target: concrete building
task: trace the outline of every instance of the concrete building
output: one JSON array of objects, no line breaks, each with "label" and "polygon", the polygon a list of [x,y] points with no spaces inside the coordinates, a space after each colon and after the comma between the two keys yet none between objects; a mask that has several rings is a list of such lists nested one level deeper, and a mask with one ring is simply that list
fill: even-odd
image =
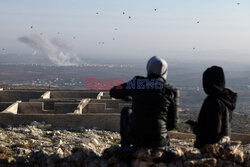
[{"label": "concrete building", "polygon": [[94,90],[59,90],[53,91],[31,90],[0,90],[0,122],[4,125],[12,125],[16,126],[24,124],[28,124],[34,121],[45,122],[57,128],[75,128],[84,127],[89,128],[93,127],[102,128],[109,130],[114,130],[118,131],[119,129],[120,110],[125,106],[131,106],[131,104],[123,101],[110,98],[109,92]]}]

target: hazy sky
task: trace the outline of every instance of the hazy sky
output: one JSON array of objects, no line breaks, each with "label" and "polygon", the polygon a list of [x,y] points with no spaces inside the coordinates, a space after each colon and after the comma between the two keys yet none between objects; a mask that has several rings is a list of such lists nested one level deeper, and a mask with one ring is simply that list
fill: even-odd
[{"label": "hazy sky", "polygon": [[51,39],[56,37],[65,41],[73,46],[76,54],[80,56],[112,56],[117,57],[121,56],[134,57],[150,57],[154,55],[178,58],[199,59],[226,59],[238,61],[250,61],[250,0],[188,0],[0,0],[0,48],[5,48],[7,53],[28,53],[32,54],[33,50],[26,45],[18,41],[18,37],[28,36],[32,34],[41,34],[45,38]]}]

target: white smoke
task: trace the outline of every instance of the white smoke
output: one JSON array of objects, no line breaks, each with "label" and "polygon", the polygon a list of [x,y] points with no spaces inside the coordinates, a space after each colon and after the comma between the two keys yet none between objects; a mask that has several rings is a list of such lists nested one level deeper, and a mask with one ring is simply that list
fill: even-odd
[{"label": "white smoke", "polygon": [[80,63],[80,60],[74,52],[72,46],[66,42],[58,38],[53,38],[55,39],[50,40],[45,37],[39,35],[33,34],[34,35],[20,37],[18,40],[23,43],[26,44],[30,47],[35,50],[33,53],[34,55],[38,53],[41,53],[45,55],[50,59],[53,64],[58,65],[64,66],[71,65],[76,65]]},{"label": "white smoke", "polygon": [[32,54],[33,56],[37,54],[37,51],[35,49]]}]

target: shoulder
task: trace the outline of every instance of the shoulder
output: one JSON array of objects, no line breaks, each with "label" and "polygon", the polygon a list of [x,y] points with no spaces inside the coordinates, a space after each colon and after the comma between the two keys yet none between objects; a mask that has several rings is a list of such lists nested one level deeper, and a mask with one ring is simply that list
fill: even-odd
[{"label": "shoulder", "polygon": [[165,83],[164,86],[167,90],[174,92],[177,92],[179,90],[177,88],[168,83]]},{"label": "shoulder", "polygon": [[178,97],[179,95],[179,90],[175,87],[167,83],[165,83],[164,86],[165,90],[165,94],[169,96],[174,99]]}]

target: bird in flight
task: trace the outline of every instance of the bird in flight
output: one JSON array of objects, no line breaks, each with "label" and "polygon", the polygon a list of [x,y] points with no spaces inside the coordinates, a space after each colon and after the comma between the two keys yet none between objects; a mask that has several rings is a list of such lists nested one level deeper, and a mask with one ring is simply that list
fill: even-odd
[{"label": "bird in flight", "polygon": [[154,11],[157,11],[157,9],[154,9]]},{"label": "bird in flight", "polygon": [[193,51],[194,50],[197,48],[193,47]]},{"label": "bird in flight", "polygon": [[125,13],[126,12],[123,12],[123,16]]},{"label": "bird in flight", "polygon": [[240,5],[240,3],[237,3],[237,5]]},{"label": "bird in flight", "polygon": [[131,19],[131,16],[127,17],[130,19]]},{"label": "bird in flight", "polygon": [[31,30],[33,27],[34,26],[30,26]]},{"label": "bird in flight", "polygon": [[200,21],[197,21],[197,23],[200,23]]}]

